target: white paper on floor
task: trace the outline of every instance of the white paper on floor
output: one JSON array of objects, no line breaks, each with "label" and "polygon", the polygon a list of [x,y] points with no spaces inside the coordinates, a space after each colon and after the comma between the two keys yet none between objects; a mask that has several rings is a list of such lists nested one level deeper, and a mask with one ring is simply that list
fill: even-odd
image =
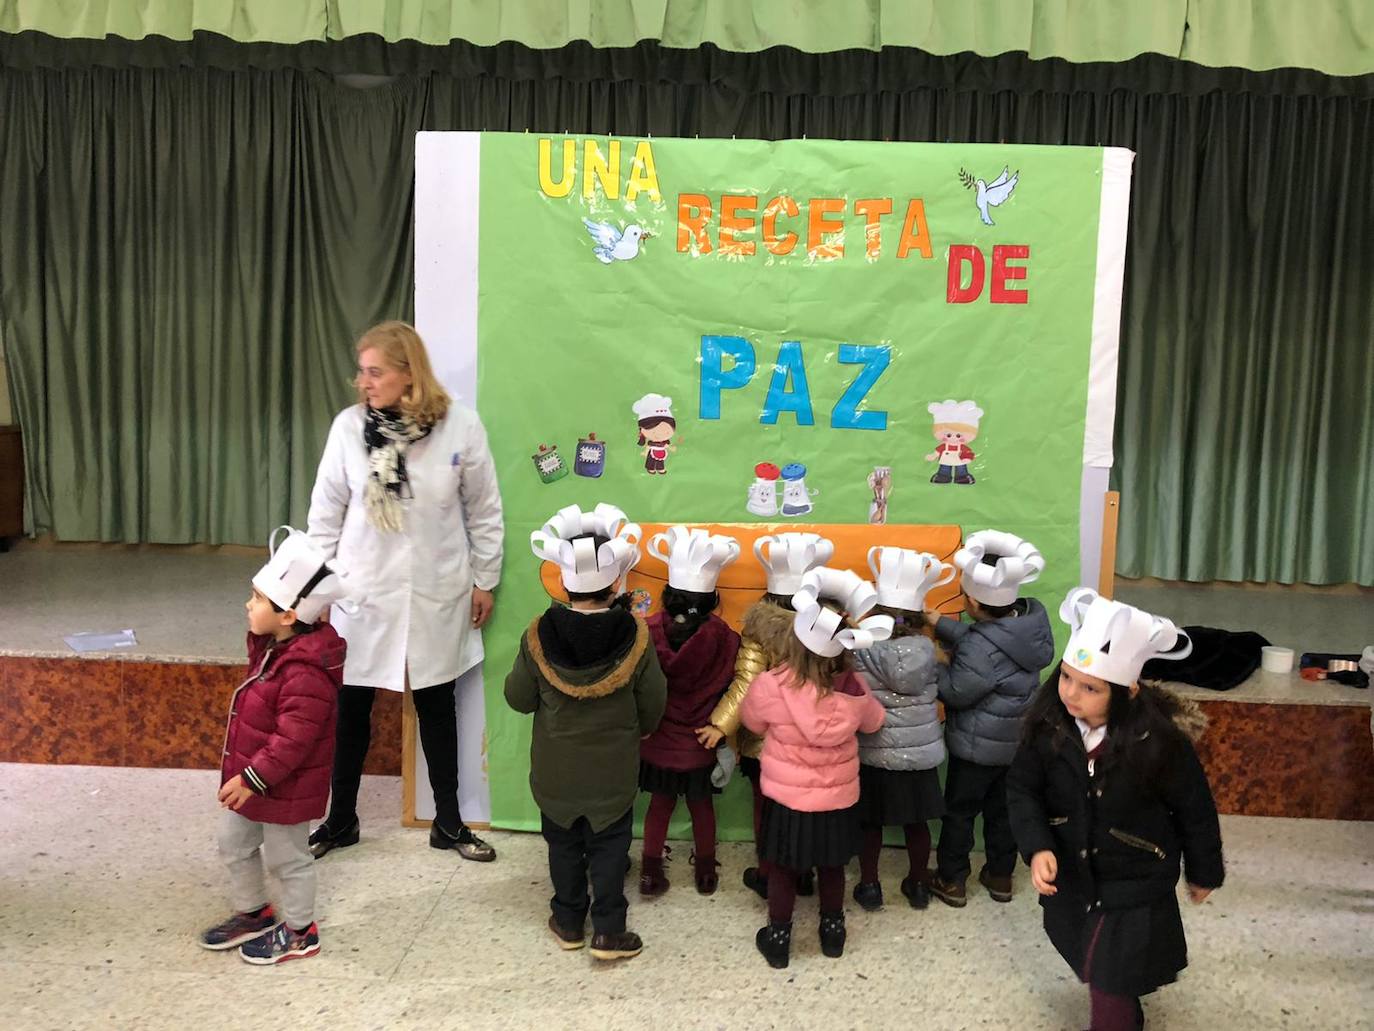
[{"label": "white paper on floor", "polygon": [[124,629],[117,631],[90,631],[64,636],[64,641],[76,652],[114,651],[132,648],[138,644],[134,629]]}]

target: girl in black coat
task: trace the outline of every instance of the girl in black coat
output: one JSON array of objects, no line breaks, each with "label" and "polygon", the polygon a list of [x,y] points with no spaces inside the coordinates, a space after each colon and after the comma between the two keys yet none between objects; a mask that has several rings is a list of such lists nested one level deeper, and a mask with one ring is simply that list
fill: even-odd
[{"label": "girl in black coat", "polygon": [[[1200,732],[1197,708],[1138,678],[1145,657],[1111,659],[1074,637],[1063,661],[1042,687],[1027,715],[1023,739],[1007,778],[1008,806],[1018,849],[1031,868],[1032,882],[1041,897],[1046,934],[1080,979],[1090,985],[1093,1029],[1109,1031],[1144,1027],[1139,997],[1175,980],[1188,961],[1176,890],[1182,864],[1190,900],[1200,904],[1225,878],[1218,816],[1206,777],[1184,725]],[[1091,668],[1095,653],[1101,672],[1135,671],[1122,684],[1094,676],[1070,664],[1072,658]],[[1094,605],[1119,605],[1094,596]]]}]

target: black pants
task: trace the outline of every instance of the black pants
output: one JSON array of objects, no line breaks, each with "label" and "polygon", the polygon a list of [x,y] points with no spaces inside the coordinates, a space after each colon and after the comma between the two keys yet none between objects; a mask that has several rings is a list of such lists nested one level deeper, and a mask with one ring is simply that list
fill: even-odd
[{"label": "black pants", "polygon": [[[456,680],[411,692],[434,799],[437,822],[443,830],[456,835],[463,826],[458,803],[457,726],[455,695]],[[345,685],[340,692],[330,810],[326,823],[334,831],[345,829],[356,817],[357,796],[364,764],[370,743],[371,715],[376,689]]]},{"label": "black pants", "polygon": [[988,871],[991,876],[1005,877],[1013,875],[1016,863],[1016,846],[1010,823],[1006,799],[1007,767],[982,765],[950,755],[948,762],[945,787],[946,813],[943,820],[937,852],[938,873],[944,881],[963,882],[971,871],[969,855],[974,845],[974,822],[981,811],[984,821],[984,839]]},{"label": "black pants", "polygon": [[[628,905],[624,892],[624,879],[630,867],[629,852],[632,838],[633,814],[633,808],[621,818],[601,831],[594,831],[586,817],[580,817],[566,829],[541,813],[542,833],[548,845],[550,875],[554,888],[551,909],[558,925],[569,932],[582,930],[590,908],[594,933],[616,934],[625,931]],[[592,900],[589,907],[588,890],[590,876]]]}]

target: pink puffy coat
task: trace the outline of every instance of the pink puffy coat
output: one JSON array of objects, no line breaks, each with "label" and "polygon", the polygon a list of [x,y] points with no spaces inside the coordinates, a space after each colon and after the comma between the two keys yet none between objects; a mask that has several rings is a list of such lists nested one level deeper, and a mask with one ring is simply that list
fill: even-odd
[{"label": "pink puffy coat", "polygon": [[791,674],[784,666],[759,674],[751,684],[741,711],[742,723],[765,739],[761,759],[761,790],[765,796],[792,809],[805,812],[820,812],[844,809],[856,804],[859,798],[858,732],[871,733],[882,727],[887,713],[882,704],[871,694],[861,676],[850,672],[841,676],[830,695],[820,696],[812,683],[790,686]]},{"label": "pink puffy coat", "polygon": [[248,634],[249,676],[231,698],[221,771],[221,784],[240,774],[256,792],[237,812],[255,822],[291,825],[323,816],[329,795],[338,703],[346,646],[333,627],[326,624],[277,645],[266,637]]}]

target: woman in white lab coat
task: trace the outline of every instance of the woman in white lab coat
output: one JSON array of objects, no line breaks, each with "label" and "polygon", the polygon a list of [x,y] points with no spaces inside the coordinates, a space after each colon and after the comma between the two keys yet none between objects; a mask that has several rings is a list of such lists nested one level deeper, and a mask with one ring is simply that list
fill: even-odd
[{"label": "woman in white lab coat", "polygon": [[502,508],[486,433],[475,412],[453,403],[435,378],[422,340],[412,326],[391,321],[372,328],[356,342],[359,403],[341,412],[332,424],[313,489],[308,522],[310,535],[346,575],[359,605],[353,612],[335,606],[330,620],[348,644],[341,692],[329,816],[309,838],[315,858],[360,840],[355,802],[370,738],[371,711],[376,688],[399,691],[410,685],[437,812],[429,843],[475,861],[492,861],[496,853],[462,822],[458,801],[456,679],[482,661],[481,628],[490,616],[502,561]]}]

